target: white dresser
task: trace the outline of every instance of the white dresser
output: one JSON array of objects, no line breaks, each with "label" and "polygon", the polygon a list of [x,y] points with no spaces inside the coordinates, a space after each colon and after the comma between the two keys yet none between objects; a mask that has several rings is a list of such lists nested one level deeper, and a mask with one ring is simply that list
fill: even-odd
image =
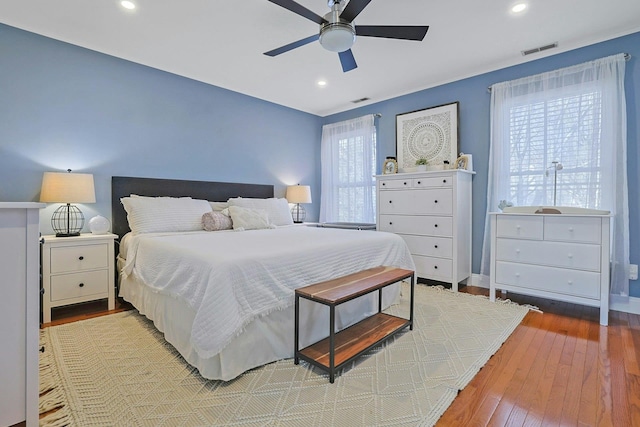
[{"label": "white dresser", "polygon": [[495,301],[496,288],[517,293],[599,307],[600,311],[600,324],[608,325],[610,264],[610,217],[598,215],[538,214],[492,213],[491,218],[491,245],[490,300]]},{"label": "white dresser", "polygon": [[451,283],[454,291],[458,291],[458,283],[470,277],[471,273],[471,250],[472,228],[471,216],[472,202],[472,177],[474,173],[464,170],[445,170],[441,171],[377,175],[377,230],[397,233],[405,240],[413,256],[417,277]]},{"label": "white dresser", "polygon": [[0,284],[1,294],[0,305],[0,426],[9,426],[26,421],[26,426],[38,426],[38,420],[39,297],[39,210],[46,205],[42,203],[16,202],[0,202],[0,270],[2,277]]},{"label": "white dresser", "polygon": [[113,310],[115,305],[114,269],[114,240],[118,235],[108,233],[106,234],[84,234],[74,237],[43,236],[42,272],[43,276],[43,296],[42,301],[43,323],[51,323],[51,308],[107,298],[109,310]]}]

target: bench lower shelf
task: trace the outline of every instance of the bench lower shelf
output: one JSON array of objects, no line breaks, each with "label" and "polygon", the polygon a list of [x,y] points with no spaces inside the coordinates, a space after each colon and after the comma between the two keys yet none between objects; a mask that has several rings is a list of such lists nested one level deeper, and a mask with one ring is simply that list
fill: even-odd
[{"label": "bench lower shelf", "polygon": [[[335,344],[334,369],[338,369],[343,365],[411,324],[409,320],[399,317],[383,313],[377,313],[335,334]],[[326,338],[299,351],[298,356],[306,361],[326,370],[330,369],[330,339]]]}]

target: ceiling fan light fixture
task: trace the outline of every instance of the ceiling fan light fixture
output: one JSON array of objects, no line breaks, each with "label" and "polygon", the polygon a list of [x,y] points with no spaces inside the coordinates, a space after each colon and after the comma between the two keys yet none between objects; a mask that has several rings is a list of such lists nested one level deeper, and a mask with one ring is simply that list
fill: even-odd
[{"label": "ceiling fan light fixture", "polygon": [[356,31],[350,23],[337,22],[325,24],[321,27],[319,39],[321,45],[327,50],[334,52],[344,52],[352,47],[356,38]]}]

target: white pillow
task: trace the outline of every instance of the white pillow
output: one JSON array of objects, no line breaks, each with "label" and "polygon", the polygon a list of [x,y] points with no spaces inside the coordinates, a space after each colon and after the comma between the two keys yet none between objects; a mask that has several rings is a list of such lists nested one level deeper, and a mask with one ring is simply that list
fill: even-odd
[{"label": "white pillow", "polygon": [[234,230],[242,229],[246,230],[259,229],[274,228],[275,226],[270,223],[267,211],[260,209],[245,208],[237,206],[230,206],[228,209],[233,225]]},{"label": "white pillow", "polygon": [[211,207],[208,201],[188,198],[156,197],[133,197],[120,198],[126,211],[130,228],[133,233],[176,232],[202,230],[202,217],[204,213],[211,212]]},{"label": "white pillow", "polygon": [[222,211],[227,208],[228,208],[229,205],[228,202],[209,202],[213,211],[216,212]]},{"label": "white pillow", "polygon": [[292,225],[293,221],[287,200],[283,198],[270,198],[266,199],[252,198],[232,198],[228,200],[229,206],[236,206],[254,209],[262,209],[267,211],[270,223],[277,226]]}]

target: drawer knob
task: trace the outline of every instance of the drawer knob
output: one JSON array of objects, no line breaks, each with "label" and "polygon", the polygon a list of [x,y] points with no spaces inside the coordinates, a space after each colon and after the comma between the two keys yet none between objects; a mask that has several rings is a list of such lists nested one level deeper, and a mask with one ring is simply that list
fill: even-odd
[{"label": "drawer knob", "polygon": [[393,223],[391,222],[389,222],[389,225],[393,225]]},{"label": "drawer knob", "polygon": [[421,181],[417,181],[417,184],[421,184]]},{"label": "drawer knob", "polygon": [[435,202],[437,205],[438,201],[439,200],[434,200],[434,204]]},{"label": "drawer knob", "polygon": [[80,283],[78,286],[82,288],[83,286],[84,288],[84,283]]},{"label": "drawer knob", "polygon": [[383,182],[382,185],[385,186],[386,184],[387,183]]},{"label": "drawer knob", "polygon": [[435,264],[434,269],[438,269],[438,266],[436,265]]},{"label": "drawer knob", "polygon": [[568,280],[568,284],[571,285],[573,284],[573,281],[572,280]]},{"label": "drawer knob", "polygon": [[568,231],[569,230],[571,232],[575,231],[574,230],[574,228],[573,227],[569,227]]},{"label": "drawer knob", "polygon": [[519,254],[520,253],[520,249],[516,249],[516,253]]},{"label": "drawer knob", "polygon": [[438,246],[437,244],[433,246],[435,247],[433,248],[436,248],[437,250]]},{"label": "drawer knob", "polygon": [[443,183],[447,183],[447,180],[445,179],[443,179]]},{"label": "drawer knob", "polygon": [[568,258],[572,259],[573,258],[573,254],[569,253],[568,256]]},{"label": "drawer knob", "polygon": [[516,273],[515,275],[518,279],[520,277],[520,273]]},{"label": "drawer knob", "polygon": [[84,259],[83,255],[82,257],[81,255],[78,259],[81,261]]},{"label": "drawer knob", "polygon": [[390,205],[392,202],[392,200],[389,200]]},{"label": "drawer knob", "polygon": [[403,181],[403,185],[407,185],[407,184],[406,180],[404,183]]},{"label": "drawer knob", "polygon": [[434,227],[437,228],[438,226],[438,224],[435,224]]}]

